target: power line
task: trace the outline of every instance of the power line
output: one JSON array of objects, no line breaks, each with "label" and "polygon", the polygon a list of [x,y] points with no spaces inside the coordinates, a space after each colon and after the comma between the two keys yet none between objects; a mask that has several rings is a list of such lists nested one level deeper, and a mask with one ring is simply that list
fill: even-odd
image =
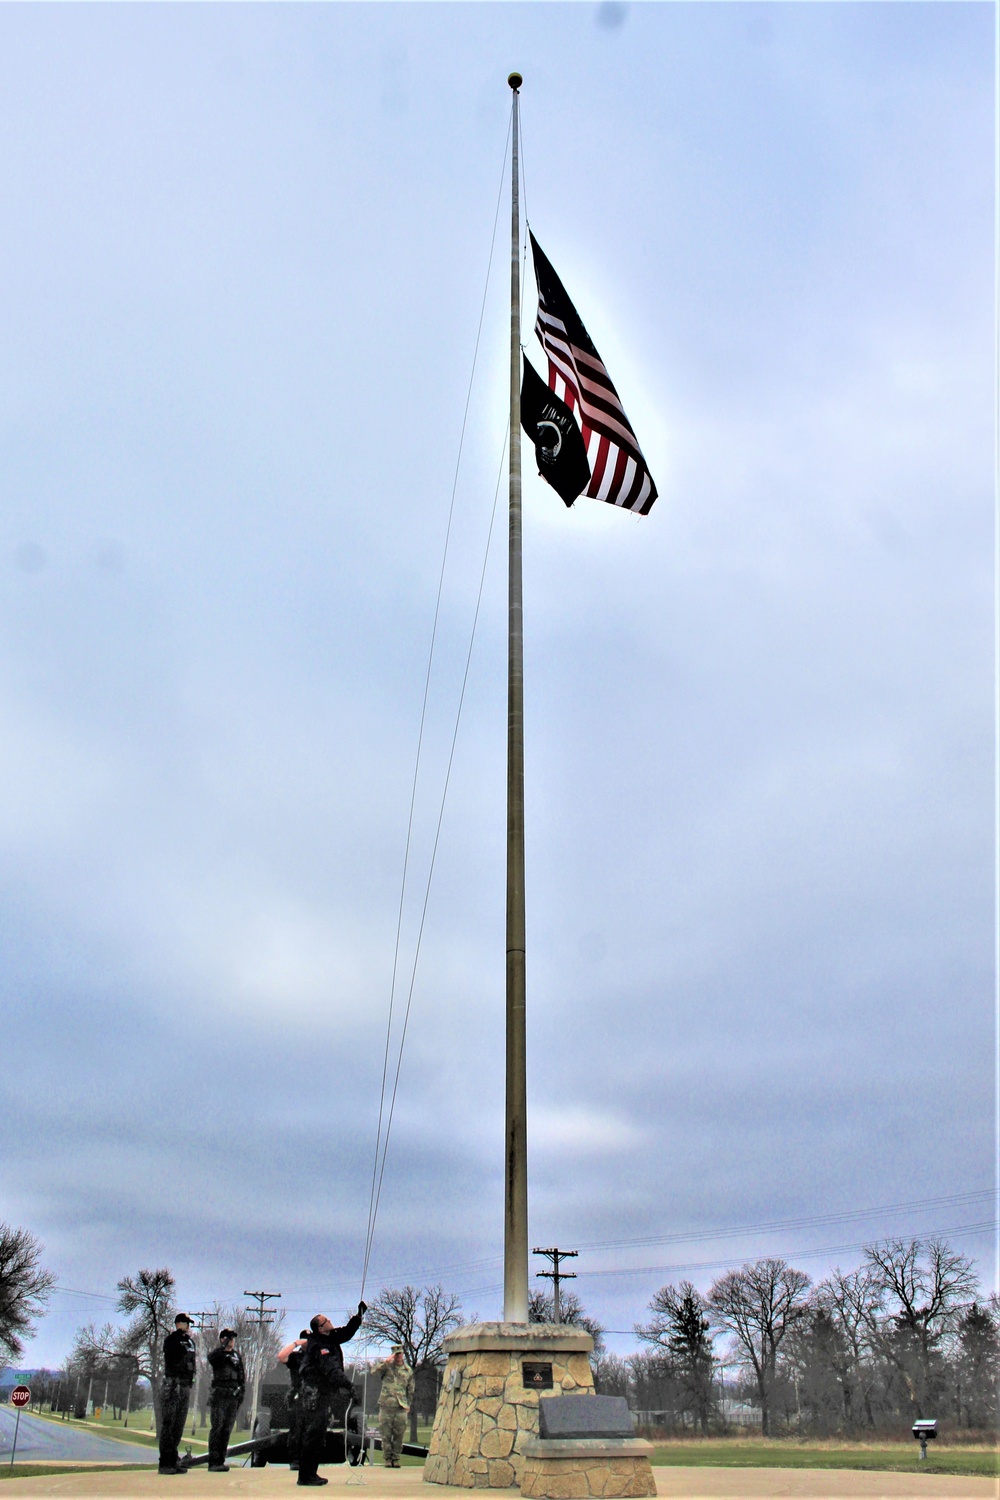
[{"label": "power line", "polygon": [[638,1247],[720,1239],[779,1230],[819,1227],[856,1221],[897,1212],[918,1211],[934,1207],[957,1206],[993,1196],[992,1188],[969,1192],[837,1213],[762,1222],[754,1224],[625,1239],[596,1241],[583,1244],[580,1248],[587,1250]]},{"label": "power line", "polygon": [[[992,1190],[986,1189],[826,1214],[686,1231],[670,1234],[627,1239],[586,1242],[580,1245],[581,1250],[604,1250],[686,1243],[712,1243],[716,1241],[779,1231],[825,1227],[880,1218],[903,1212],[914,1212],[943,1207],[959,1207],[993,1196]],[[384,1283],[396,1281],[411,1282],[457,1275],[501,1264],[503,1258],[497,1255],[442,1266],[386,1272],[381,1279]],[[329,1291],[349,1288],[346,1280],[328,1283],[322,1290]],[[297,1288],[292,1294],[312,1293],[314,1288]],[[864,1243],[886,1236],[884,1232],[869,1237]],[[941,1230],[934,1233],[958,1232],[951,1230]]]},{"label": "power line", "polygon": [[[992,1188],[815,1216],[768,1221],[710,1229],[690,1230],[670,1235],[580,1243],[581,1250],[617,1249],[691,1242],[705,1243],[790,1229],[805,1229],[882,1218],[891,1214],[965,1205],[994,1196]],[[501,1264],[502,1256],[489,1256],[444,1265],[388,1272],[379,1278],[382,1284],[431,1280],[482,1270]],[[319,1297],[349,1290],[354,1283],[346,1278],[317,1286],[294,1287],[285,1295]],[[55,1286],[53,1293],[113,1303],[118,1300],[115,1295],[65,1286]],[[993,1220],[973,1226],[963,1226],[925,1231],[910,1237],[926,1239],[930,1233],[942,1235],[977,1232],[993,1227]],[[884,1230],[856,1244],[827,1250],[796,1252],[796,1258],[829,1253],[844,1253],[887,1236]],[[485,1285],[466,1292],[466,1296],[485,1295],[497,1288]],[[680,1269],[684,1266],[648,1267],[653,1271]],[[707,1270],[716,1264],[732,1264],[728,1261],[704,1266]],[[601,1272],[580,1273],[592,1276]]]},{"label": "power line", "polygon": [[[726,1268],[745,1258],[733,1256],[725,1259],[692,1263],[636,1267],[622,1267],[583,1271],[579,1274],[586,1277],[675,1273]],[[839,1254],[861,1250],[874,1241],[869,1237],[862,1241],[846,1244],[783,1252],[781,1258],[790,1261]],[[979,1233],[994,1230],[997,1226],[997,1221],[992,1219],[909,1236],[915,1239],[925,1239],[938,1236]]]},{"label": "power line", "polygon": [[[651,1266],[597,1269],[576,1273],[585,1277],[659,1275],[688,1273],[703,1270],[724,1270],[742,1262],[748,1257],[735,1255],[721,1260]],[[859,1242],[819,1248],[777,1252],[783,1260],[794,1261],[859,1251],[875,1241],[873,1236]],[[961,1225],[914,1234],[910,1238],[923,1240],[950,1235],[987,1233],[995,1231],[1000,1225],[1000,1220],[988,1220],[973,1224]],[[463,1295],[468,1298],[495,1294],[503,1288],[500,1282],[464,1290]]]}]

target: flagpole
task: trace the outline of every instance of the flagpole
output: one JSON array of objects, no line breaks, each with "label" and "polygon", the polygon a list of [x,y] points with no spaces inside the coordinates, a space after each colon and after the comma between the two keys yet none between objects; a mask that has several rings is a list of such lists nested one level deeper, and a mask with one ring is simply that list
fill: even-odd
[{"label": "flagpole", "polygon": [[504,1322],[528,1323],[528,1253],[527,1208],[525,967],[522,589],[520,429],[520,240],[519,209],[519,89],[523,79],[515,71],[507,80],[513,92],[510,344],[508,677],[507,867],[506,938],[506,1065]]}]

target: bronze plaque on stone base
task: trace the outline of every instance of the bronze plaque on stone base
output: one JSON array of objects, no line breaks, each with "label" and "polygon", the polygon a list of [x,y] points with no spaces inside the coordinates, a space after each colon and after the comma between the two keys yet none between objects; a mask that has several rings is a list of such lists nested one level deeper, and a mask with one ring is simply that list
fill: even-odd
[{"label": "bronze plaque on stone base", "polygon": [[552,1364],[547,1362],[540,1362],[522,1361],[522,1384],[525,1389],[543,1390],[553,1388]]}]

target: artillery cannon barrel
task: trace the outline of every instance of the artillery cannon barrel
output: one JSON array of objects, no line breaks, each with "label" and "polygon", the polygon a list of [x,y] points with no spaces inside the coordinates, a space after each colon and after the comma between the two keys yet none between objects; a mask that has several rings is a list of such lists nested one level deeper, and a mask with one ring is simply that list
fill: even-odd
[{"label": "artillery cannon barrel", "polygon": [[[265,1436],[250,1440],[231,1446],[227,1450],[227,1458],[237,1456],[256,1451],[269,1445],[278,1438],[287,1435],[287,1429],[275,1429]],[[206,1453],[183,1460],[186,1468],[194,1467],[203,1464],[208,1465],[210,1454]]]}]

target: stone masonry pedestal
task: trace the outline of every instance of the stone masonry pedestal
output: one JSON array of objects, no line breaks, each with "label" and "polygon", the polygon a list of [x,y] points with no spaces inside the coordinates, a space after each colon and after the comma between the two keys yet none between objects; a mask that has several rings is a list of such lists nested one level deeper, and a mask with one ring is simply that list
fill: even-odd
[{"label": "stone masonry pedestal", "polygon": [[624,1497],[649,1497],[657,1493],[650,1460],[652,1444],[637,1438],[543,1440],[532,1438],[526,1443],[520,1485],[521,1495],[527,1500],[620,1500]]},{"label": "stone masonry pedestal", "polygon": [[526,1446],[538,1433],[538,1395],[587,1394],[595,1389],[588,1355],[594,1346],[590,1334],[573,1325],[523,1324],[484,1322],[463,1326],[444,1341],[448,1359],[423,1476],[425,1482],[469,1488],[511,1488],[520,1484]]}]

